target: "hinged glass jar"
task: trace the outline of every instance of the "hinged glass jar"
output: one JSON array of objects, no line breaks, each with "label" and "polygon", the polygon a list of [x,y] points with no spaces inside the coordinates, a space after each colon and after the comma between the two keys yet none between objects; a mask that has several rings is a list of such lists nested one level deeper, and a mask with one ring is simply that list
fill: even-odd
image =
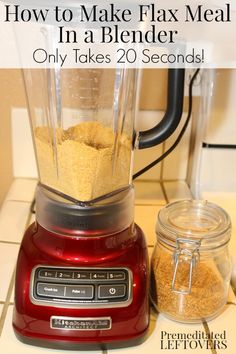
[{"label": "hinged glass jar", "polygon": [[170,204],[165,207],[159,212],[156,229],[157,237],[157,242],[152,257],[151,288],[151,298],[158,311],[162,313],[171,319],[182,322],[199,322],[204,319],[209,320],[213,318],[221,312],[227,300],[231,271],[231,263],[228,251],[228,243],[230,239],[231,229],[231,224],[229,216],[223,209],[216,205],[207,201],[189,200],[182,200]]}]

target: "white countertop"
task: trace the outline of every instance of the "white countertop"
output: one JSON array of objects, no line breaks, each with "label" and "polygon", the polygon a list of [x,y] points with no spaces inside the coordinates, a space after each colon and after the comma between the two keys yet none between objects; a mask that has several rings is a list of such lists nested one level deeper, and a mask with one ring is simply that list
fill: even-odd
[{"label": "white countertop", "polygon": [[[0,352],[6,354],[36,354],[48,352],[53,353],[71,353],[71,351],[47,349],[23,344],[16,339],[12,329],[13,292],[14,282],[14,274],[15,264],[19,247],[25,228],[30,224],[34,217],[30,214],[30,205],[33,198],[36,184],[36,180],[30,179],[16,179],[13,183],[0,211],[0,320]],[[193,353],[196,354],[218,354],[223,353],[236,354],[236,341],[235,330],[236,308],[236,298],[231,288],[228,301],[222,314],[215,319],[207,323],[197,324],[181,324],[165,319],[161,314],[157,314],[151,308],[151,318],[149,332],[147,340],[139,346],[121,349],[95,351],[95,353],[110,353],[114,352],[127,353],[141,353],[143,354],[170,353],[172,349],[166,349],[167,341],[161,341],[161,337],[167,332],[171,335],[177,333],[193,335],[197,331],[208,333],[213,331],[215,333],[221,333],[225,330],[227,349],[201,349],[198,345],[198,349],[183,349],[182,343],[179,349],[176,349],[179,354]],[[174,182],[159,183],[139,182],[136,185],[136,194],[135,217],[136,222],[141,226],[147,238],[148,248],[151,255],[155,242],[155,233],[154,229],[158,210],[168,202],[181,198],[187,198],[192,197],[184,181]],[[209,200],[214,201],[221,205],[228,211],[232,218],[233,232],[231,246],[231,252],[236,259],[236,235],[234,235],[234,230],[236,223],[235,202],[236,198],[227,204],[227,197],[220,198],[220,196],[206,195]],[[75,351],[78,353],[85,353],[81,351]]]}]

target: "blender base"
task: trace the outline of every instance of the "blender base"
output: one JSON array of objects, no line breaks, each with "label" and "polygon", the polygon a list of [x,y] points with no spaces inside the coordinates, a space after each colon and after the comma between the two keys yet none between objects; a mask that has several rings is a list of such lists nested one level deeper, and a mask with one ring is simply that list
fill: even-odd
[{"label": "blender base", "polygon": [[[13,325],[16,335],[22,342],[39,346],[53,348],[82,349],[86,350],[94,349],[119,348],[139,344],[144,341],[149,322],[148,283],[148,260],[147,249],[144,236],[140,228],[136,225],[131,225],[128,229],[116,234],[96,237],[87,235],[82,237],[69,237],[49,232],[36,223],[29,227],[24,236],[18,256],[15,289],[15,302],[13,320]],[[73,295],[64,297],[68,290],[72,294],[83,293],[89,300],[82,300]],[[84,280],[57,278],[70,276],[83,275]],[[59,292],[64,288],[64,294],[54,295],[54,291]],[[92,295],[88,292],[92,289]],[[106,291],[110,292],[108,297]]]},{"label": "blender base", "polygon": [[51,349],[78,350],[82,350],[86,351],[97,350],[120,349],[140,345],[147,339],[148,327],[144,332],[144,333],[133,339],[108,342],[84,343],[80,342],[58,341],[59,340],[53,341],[42,340],[23,336],[15,330],[15,334],[18,340],[25,344],[40,347]]}]

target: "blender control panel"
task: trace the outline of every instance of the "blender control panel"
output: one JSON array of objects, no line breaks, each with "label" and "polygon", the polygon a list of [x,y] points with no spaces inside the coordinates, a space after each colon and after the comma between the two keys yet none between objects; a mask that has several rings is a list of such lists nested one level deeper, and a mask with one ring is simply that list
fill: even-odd
[{"label": "blender control panel", "polygon": [[60,305],[68,307],[94,307],[105,307],[128,306],[132,300],[132,274],[130,270],[126,268],[77,268],[42,266],[38,266],[32,271],[30,289],[31,301],[40,305]]}]

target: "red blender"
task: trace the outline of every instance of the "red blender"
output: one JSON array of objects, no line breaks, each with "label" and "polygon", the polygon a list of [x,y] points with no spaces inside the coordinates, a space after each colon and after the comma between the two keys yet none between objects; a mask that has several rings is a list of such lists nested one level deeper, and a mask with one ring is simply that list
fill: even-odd
[{"label": "red blender", "polygon": [[182,112],[184,77],[184,69],[169,69],[167,110],[163,120],[151,130],[139,133],[134,131],[134,120],[137,109],[137,90],[138,70],[128,69],[56,69],[25,69],[24,75],[31,125],[39,176],[39,182],[36,193],[36,222],[29,227],[23,238],[18,257],[16,272],[13,326],[17,337],[24,342],[47,347],[74,348],[118,347],[136,343],[144,338],[149,325],[149,313],[148,294],[149,280],[147,248],[143,232],[134,222],[134,190],[132,184],[132,163],[134,147],[141,148],[151,147],[165,140],[175,129],[179,122]]},{"label": "red blender", "polygon": [[105,346],[116,347],[138,343],[145,335],[149,322],[148,285],[149,280],[147,247],[142,230],[134,222],[134,190],[132,184],[132,156],[134,144],[140,148],[152,146],[166,139],[177,126],[182,112],[183,89],[184,75],[183,70],[169,70],[168,101],[168,109],[161,123],[149,131],[135,133],[133,128],[136,109],[136,101],[137,71],[121,69],[53,70],[55,69],[24,71],[31,124],[39,175],[39,182],[36,193],[36,222],[29,227],[24,236],[19,253],[16,274],[13,326],[17,337],[24,342],[48,347],[73,348]]}]

